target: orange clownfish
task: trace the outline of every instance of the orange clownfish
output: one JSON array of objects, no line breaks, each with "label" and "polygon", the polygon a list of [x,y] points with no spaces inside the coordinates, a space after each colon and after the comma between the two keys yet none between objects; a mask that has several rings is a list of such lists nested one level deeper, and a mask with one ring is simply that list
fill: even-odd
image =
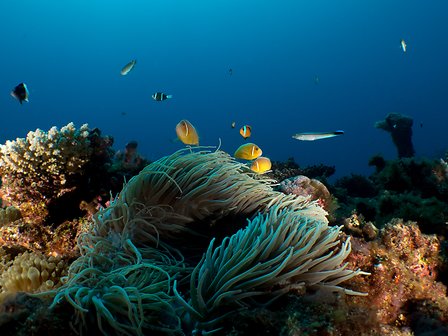
[{"label": "orange clownfish", "polygon": [[198,145],[199,143],[199,138],[196,130],[194,126],[187,120],[181,120],[176,126],[176,134],[180,141],[187,145]]},{"label": "orange clownfish", "polygon": [[234,156],[235,158],[247,160],[253,160],[257,158],[262,155],[262,150],[256,145],[252,143],[249,143],[242,145],[235,151]]},{"label": "orange clownfish", "polygon": [[250,169],[255,172],[261,174],[262,174],[270,170],[272,166],[270,159],[266,157],[258,157],[257,159],[253,161],[251,166]]},{"label": "orange clownfish", "polygon": [[245,126],[241,127],[240,132],[241,136],[245,139],[249,138],[251,135],[251,126],[247,125],[243,125]]}]

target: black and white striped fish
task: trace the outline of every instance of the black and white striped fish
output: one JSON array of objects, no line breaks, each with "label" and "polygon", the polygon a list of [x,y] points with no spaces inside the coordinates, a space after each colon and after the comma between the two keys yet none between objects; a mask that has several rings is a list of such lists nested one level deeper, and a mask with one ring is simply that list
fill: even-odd
[{"label": "black and white striped fish", "polygon": [[157,92],[152,95],[152,98],[157,101],[161,101],[172,98],[172,95],[168,95],[164,93],[160,92]]}]

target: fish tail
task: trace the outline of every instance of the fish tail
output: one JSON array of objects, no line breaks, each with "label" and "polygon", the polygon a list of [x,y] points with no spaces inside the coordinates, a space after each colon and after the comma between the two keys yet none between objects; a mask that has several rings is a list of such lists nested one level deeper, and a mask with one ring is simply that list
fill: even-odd
[{"label": "fish tail", "polygon": [[166,95],[166,99],[171,99],[173,96],[174,95]]}]

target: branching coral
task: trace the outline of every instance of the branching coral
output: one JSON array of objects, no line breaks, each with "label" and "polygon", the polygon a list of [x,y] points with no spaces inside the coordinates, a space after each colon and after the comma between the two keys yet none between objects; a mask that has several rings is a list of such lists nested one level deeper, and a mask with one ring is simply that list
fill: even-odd
[{"label": "branching coral", "polygon": [[58,130],[53,126],[47,133],[39,129],[33,132],[29,132],[26,138],[18,138],[14,141],[7,141],[5,145],[0,145],[0,174],[2,178],[2,189],[5,199],[13,205],[19,206],[24,203],[41,203],[52,197],[60,195],[74,187],[70,180],[82,171],[83,165],[88,161],[91,151],[88,138],[89,132],[87,124],[83,125],[77,130],[72,122]]},{"label": "branching coral", "polygon": [[369,274],[358,270],[354,271],[345,269],[348,264],[341,264],[350,252],[350,242],[348,238],[342,245],[338,239],[340,227],[328,227],[327,222],[304,216],[299,211],[273,206],[266,215],[259,215],[249,222],[248,226],[229,238],[225,238],[219,247],[214,248],[212,241],[202,260],[192,273],[190,289],[191,300],[188,305],[176,291],[178,298],[190,312],[194,320],[198,322],[196,328],[200,330],[212,328],[224,316],[223,311],[244,305],[249,299],[259,295],[274,297],[290,290],[308,287],[323,287],[333,291],[342,291],[348,294],[363,294],[339,287],[340,283],[359,274]]}]

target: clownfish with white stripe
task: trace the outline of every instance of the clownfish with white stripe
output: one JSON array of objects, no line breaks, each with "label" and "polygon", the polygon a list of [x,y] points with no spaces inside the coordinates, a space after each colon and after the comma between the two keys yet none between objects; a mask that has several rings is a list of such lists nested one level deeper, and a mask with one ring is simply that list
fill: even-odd
[{"label": "clownfish with white stripe", "polygon": [[249,138],[251,135],[251,126],[247,125],[243,125],[245,126],[241,127],[240,131],[240,135],[245,139]]},{"label": "clownfish with white stripe", "polygon": [[234,155],[235,158],[247,160],[253,160],[261,156],[262,154],[262,150],[256,145],[252,143],[242,144],[235,152]]},{"label": "clownfish with white stripe", "polygon": [[252,162],[250,169],[255,172],[259,174],[262,174],[267,172],[271,169],[272,165],[272,164],[269,158],[260,156],[257,159]]},{"label": "clownfish with white stripe", "polygon": [[178,139],[187,145],[199,145],[199,137],[197,132],[194,126],[187,120],[181,120],[176,126],[176,132]]}]

